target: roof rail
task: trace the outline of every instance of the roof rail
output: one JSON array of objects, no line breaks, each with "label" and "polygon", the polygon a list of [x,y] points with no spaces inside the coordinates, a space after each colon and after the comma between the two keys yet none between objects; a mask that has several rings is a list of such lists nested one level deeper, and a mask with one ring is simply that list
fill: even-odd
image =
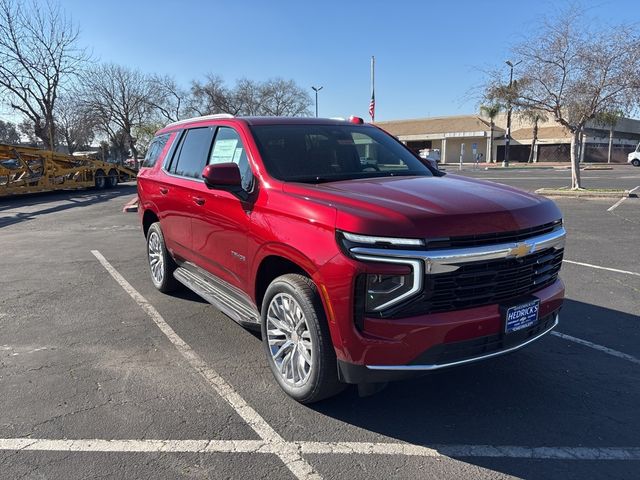
[{"label": "roof rail", "polygon": [[165,128],[170,127],[176,126],[197,121],[234,118],[234,116],[230,114],[222,113],[224,114],[217,114],[201,116],[185,119],[168,124]]}]

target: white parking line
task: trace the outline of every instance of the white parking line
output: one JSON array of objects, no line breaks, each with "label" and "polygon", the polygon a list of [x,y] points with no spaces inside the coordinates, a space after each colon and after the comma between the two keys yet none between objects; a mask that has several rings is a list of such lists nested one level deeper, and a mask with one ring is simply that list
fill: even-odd
[{"label": "white parking line", "polygon": [[640,278],[640,273],[629,271],[612,268],[599,266],[586,263],[568,260],[564,259],[563,262],[566,263],[583,266],[592,268],[597,269],[619,273],[635,276],[639,276]]},{"label": "white parking line", "polygon": [[551,332],[551,334],[557,337],[577,343],[608,354],[625,360],[636,364],[640,365],[640,359],[628,354],[619,351],[572,336],[555,331]]},{"label": "white parking line", "polygon": [[628,197],[623,197],[619,200],[613,205],[606,210],[609,212],[610,212],[614,210],[624,202]]},{"label": "white parking line", "polygon": [[[640,447],[569,447],[565,446],[539,447],[476,445],[438,445],[430,447],[403,443],[343,442],[311,442],[299,441],[288,443],[302,454],[343,454],[433,457],[478,457],[567,460],[611,460],[634,461],[640,460]],[[248,453],[279,454],[280,449],[277,445],[261,440],[143,440],[67,439],[63,440],[22,438],[0,438],[0,451],[51,451],[74,452],[137,453]]]},{"label": "white parking line", "polygon": [[[261,440],[118,440],[91,439],[63,440],[23,438],[12,438],[0,439],[0,450],[23,451],[108,452],[131,452],[256,453],[277,455],[298,479],[318,479],[322,478],[302,456],[310,454],[338,454],[393,455],[428,457],[484,457],[576,460],[640,460],[640,447],[533,447],[477,445],[445,445],[429,447],[407,443],[339,442],[286,441],[214,370],[208,366],[194,350],[176,334],[159,313],[106,259],[99,251],[92,249],[92,253],[114,279],[148,315],[187,361],[259,436]],[[636,363],[640,363],[637,358],[557,332],[551,334],[588,346]]]},{"label": "white parking line", "polygon": [[294,475],[301,479],[318,479],[322,478],[302,456],[294,445],[285,441],[217,372],[207,365],[195,351],[177,335],[156,309],[113,267],[99,251],[94,250],[90,251],[116,281],[147,314],[186,360],[209,384],[265,442],[271,445],[279,457]]}]

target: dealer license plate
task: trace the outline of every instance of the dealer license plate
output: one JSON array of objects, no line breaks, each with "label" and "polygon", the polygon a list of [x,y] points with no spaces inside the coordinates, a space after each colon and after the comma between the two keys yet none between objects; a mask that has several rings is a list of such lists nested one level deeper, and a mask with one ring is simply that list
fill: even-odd
[{"label": "dealer license plate", "polygon": [[508,333],[515,332],[532,326],[538,322],[538,316],[540,299],[536,299],[534,300],[508,308],[506,312],[505,325],[505,332]]}]

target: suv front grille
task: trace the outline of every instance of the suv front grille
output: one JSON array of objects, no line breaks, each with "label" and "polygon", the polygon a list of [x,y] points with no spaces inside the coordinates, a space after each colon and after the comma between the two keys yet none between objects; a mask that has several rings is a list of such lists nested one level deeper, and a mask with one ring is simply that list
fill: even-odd
[{"label": "suv front grille", "polygon": [[531,237],[550,233],[561,225],[562,221],[554,221],[554,222],[515,231],[473,235],[450,237],[452,238],[428,239],[427,249],[453,248],[476,247],[478,246],[521,241]]},{"label": "suv front grille", "polygon": [[519,259],[514,258],[485,261],[464,264],[454,272],[431,275],[426,275],[425,289],[422,294],[385,316],[398,317],[457,310],[504,302],[531,294],[552,284],[557,280],[563,257],[563,249],[550,248]]}]

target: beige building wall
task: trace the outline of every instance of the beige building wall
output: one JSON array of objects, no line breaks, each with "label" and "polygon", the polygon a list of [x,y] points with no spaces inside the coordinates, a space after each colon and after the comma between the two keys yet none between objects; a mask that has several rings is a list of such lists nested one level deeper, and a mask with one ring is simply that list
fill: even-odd
[{"label": "beige building wall", "polygon": [[465,145],[463,158],[463,162],[474,162],[473,150],[472,149],[473,143],[477,143],[477,153],[482,153],[483,156],[482,161],[486,161],[487,151],[487,140],[484,138],[446,138],[446,163],[457,163],[460,161],[461,149],[462,144]]}]

